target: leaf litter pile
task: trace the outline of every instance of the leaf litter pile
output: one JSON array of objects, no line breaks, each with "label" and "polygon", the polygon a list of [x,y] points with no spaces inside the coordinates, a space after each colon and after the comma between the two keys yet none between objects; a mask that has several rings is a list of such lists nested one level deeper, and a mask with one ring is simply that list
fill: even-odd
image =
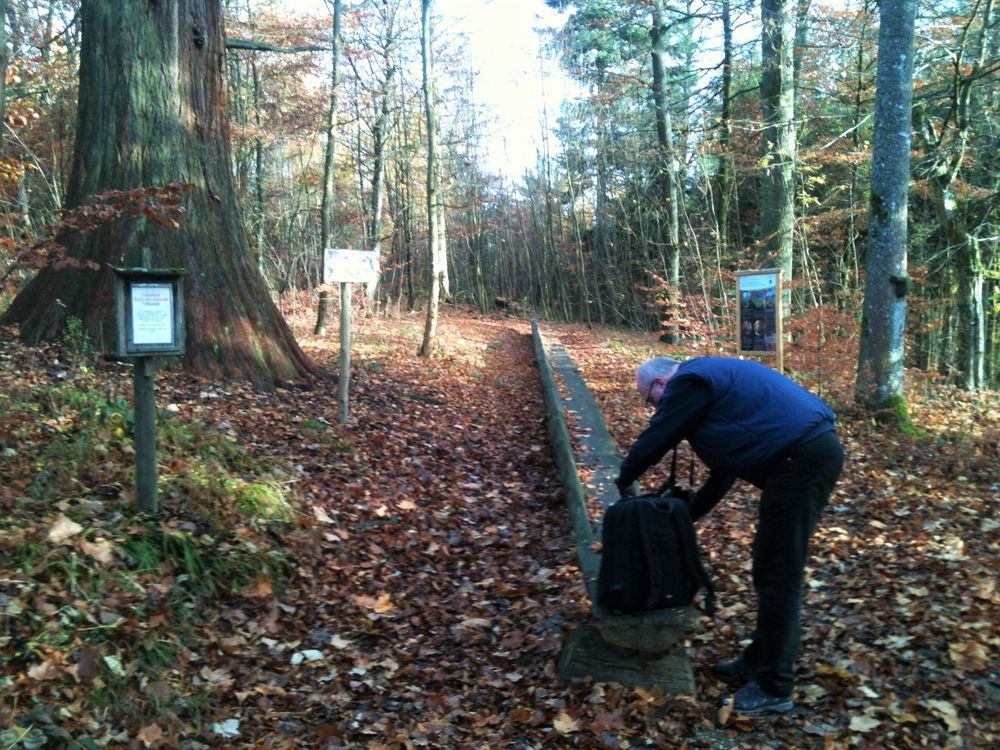
[{"label": "leaf litter pile", "polygon": [[[555,667],[563,641],[591,615],[545,430],[544,413],[528,322],[452,311],[442,315],[439,354],[428,361],[414,356],[423,330],[420,316],[362,319],[355,332],[350,421],[338,424],[335,380],[269,392],[167,372],[157,375],[161,514],[153,520],[134,515],[129,371],[97,360],[82,339],[70,347],[25,347],[7,330],[0,342],[0,747],[619,748],[825,748],[994,747],[998,731],[996,515],[1000,479],[996,409],[934,388],[914,405],[914,418],[927,433],[915,439],[882,430],[838,402],[849,466],[817,533],[808,578],[796,712],[786,718],[752,722],[718,714],[717,703],[729,690],[709,675],[712,662],[733,655],[754,621],[748,563],[755,495],[737,487],[698,530],[723,608],[691,642],[697,699],[600,684],[560,684]],[[623,451],[648,416],[630,389],[635,365],[653,351],[650,338],[568,326],[546,326],[570,352],[592,387]],[[296,330],[311,358],[336,374],[337,337],[312,338],[304,314]]]}]

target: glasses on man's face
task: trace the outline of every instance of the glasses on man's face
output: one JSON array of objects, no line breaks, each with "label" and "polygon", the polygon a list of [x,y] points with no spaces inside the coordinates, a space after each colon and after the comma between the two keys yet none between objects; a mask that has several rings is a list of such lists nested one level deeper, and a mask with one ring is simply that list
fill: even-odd
[{"label": "glasses on man's face", "polygon": [[651,406],[655,404],[652,398],[652,390],[658,383],[662,385],[664,381],[660,378],[655,378],[651,381],[645,400],[645,404]]}]

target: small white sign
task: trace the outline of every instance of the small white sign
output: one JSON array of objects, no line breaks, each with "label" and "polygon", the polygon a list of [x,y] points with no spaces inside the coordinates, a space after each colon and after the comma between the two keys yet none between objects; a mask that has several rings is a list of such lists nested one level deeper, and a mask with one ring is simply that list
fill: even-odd
[{"label": "small white sign", "polygon": [[130,286],[131,300],[132,342],[137,345],[174,345],[173,330],[173,286],[169,283],[134,283]]},{"label": "small white sign", "polygon": [[373,251],[327,248],[324,252],[323,283],[327,284],[336,283],[373,283],[378,279],[379,263],[379,251]]}]

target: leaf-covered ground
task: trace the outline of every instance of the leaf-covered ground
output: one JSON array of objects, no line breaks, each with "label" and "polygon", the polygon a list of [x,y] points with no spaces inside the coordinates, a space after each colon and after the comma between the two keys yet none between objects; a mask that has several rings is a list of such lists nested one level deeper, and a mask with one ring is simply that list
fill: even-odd
[{"label": "leaf-covered ground", "polygon": [[[676,698],[600,684],[560,685],[555,667],[562,642],[590,613],[549,448],[528,322],[446,311],[440,327],[441,353],[431,360],[417,359],[422,317],[357,318],[350,422],[338,424],[335,381],[268,393],[240,384],[205,383],[170,372],[157,377],[165,516],[152,525],[132,518],[126,409],[117,410],[130,391],[126,370],[108,364],[83,372],[62,349],[26,349],[7,333],[0,342],[0,603],[4,608],[0,625],[0,735],[10,747],[609,748],[661,747],[832,748],[993,747],[998,733],[997,614],[998,417],[993,406],[930,387],[913,411],[928,436],[909,439],[875,427],[845,408],[841,419],[850,462],[817,537],[809,576],[797,713],[771,722],[721,722],[716,705],[726,688],[708,674],[714,660],[732,654],[753,620],[748,566],[755,498],[747,487],[733,493],[699,529],[723,607],[690,646],[700,695]],[[623,450],[648,416],[631,389],[632,372],[656,339],[571,326],[545,326],[569,349],[590,383]],[[335,374],[337,337],[313,338],[304,314],[296,331],[311,357]],[[73,445],[89,413],[93,437],[72,463],[72,476],[57,473],[56,448]],[[136,538],[174,546],[187,558],[142,567]],[[192,582],[211,572],[231,577],[195,601]],[[259,517],[277,492],[294,510],[264,524]],[[222,443],[193,442],[178,425],[195,425]],[[105,395],[95,403],[67,395],[77,390]],[[215,510],[191,515],[194,501]],[[237,510],[217,506],[233,496]]]},{"label": "leaf-covered ground", "polygon": [[[997,556],[1000,551],[1000,412],[994,393],[975,399],[941,386],[914,387],[910,404],[912,418],[925,434],[915,439],[873,423],[847,401],[851,383],[826,381],[826,396],[838,410],[847,457],[845,470],[815,536],[807,583],[797,701],[805,710],[775,723],[757,739],[765,746],[776,738],[786,747],[996,747],[1000,706]],[[741,483],[700,525],[699,536],[719,590],[722,609],[691,651],[705,704],[723,695],[726,687],[715,682],[708,671],[713,661],[738,654],[740,641],[752,630],[754,615],[749,563],[757,492]],[[565,327],[559,336],[588,380],[622,452],[644,426],[647,415],[632,387],[634,367],[646,357],[666,354],[646,337]]]}]

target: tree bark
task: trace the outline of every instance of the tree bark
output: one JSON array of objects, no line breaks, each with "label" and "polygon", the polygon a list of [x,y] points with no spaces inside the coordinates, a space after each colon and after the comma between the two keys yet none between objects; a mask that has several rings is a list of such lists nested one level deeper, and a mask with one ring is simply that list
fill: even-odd
[{"label": "tree bark", "polygon": [[8,41],[7,34],[6,18],[8,7],[10,0],[0,0],[0,153],[3,153],[3,144],[4,136],[2,124],[6,115],[6,77],[8,68],[10,61],[7,45]]},{"label": "tree bark", "polygon": [[722,0],[723,51],[721,105],[719,140],[719,167],[715,200],[715,207],[717,227],[717,238],[719,253],[729,245],[729,214],[734,171],[731,145],[732,137],[732,92],[733,46],[732,13],[730,0]]},{"label": "tree bark", "polygon": [[[794,172],[795,150],[793,69],[793,15],[790,0],[761,0],[762,28],[762,71],[760,87],[764,124],[765,163],[761,189],[761,212],[760,233],[762,260],[770,266],[777,259],[777,266],[783,269],[786,285],[792,278],[794,207]],[[788,286],[785,286],[784,311],[788,313]]]},{"label": "tree bark", "polygon": [[914,24],[916,0],[881,0],[870,208],[867,251],[867,271],[856,392],[859,401],[874,411],[888,414],[897,423],[908,424],[904,395],[904,333],[906,312],[908,187],[910,172],[911,120]]},{"label": "tree bark", "polygon": [[[333,214],[333,206],[335,195],[336,129],[338,109],[341,8],[341,0],[332,0],[331,62],[330,97],[327,113],[325,132],[326,141],[324,156],[323,189],[321,201],[321,232],[319,254],[321,267],[324,262],[325,250],[331,245]],[[314,335],[325,335],[327,331],[327,321],[329,316],[330,296],[328,290],[321,290],[319,297],[316,323],[314,329]]]},{"label": "tree bark", "polygon": [[78,206],[102,191],[186,183],[195,186],[187,201],[189,212],[178,230],[125,215],[91,233],[63,238],[75,256],[99,262],[100,270],[43,268],[8,308],[4,322],[19,324],[26,341],[37,342],[58,336],[70,316],[80,319],[105,347],[112,340],[114,265],[137,264],[136,250],[151,247],[154,266],[185,268],[187,350],[182,363],[191,371],[211,378],[246,377],[260,384],[272,384],[311,374],[314,369],[294,340],[253,261],[233,186],[226,109],[225,54],[220,0],[82,0],[80,14],[82,33],[79,106],[73,167],[67,195],[68,207]]},{"label": "tree bark", "polygon": [[[654,115],[656,120],[658,151],[657,176],[660,203],[666,202],[667,214],[667,251],[665,261],[668,280],[671,286],[670,295],[674,296],[679,288],[680,278],[679,202],[680,194],[677,183],[677,159],[674,149],[672,120],[667,98],[664,64],[666,24],[664,14],[663,0],[655,0],[653,7],[653,21],[651,29]],[[677,345],[680,341],[676,326],[672,324],[666,335],[670,345]]]},{"label": "tree bark", "polygon": [[[387,130],[389,125],[390,104],[396,70],[394,51],[396,43],[395,18],[396,7],[390,8],[388,3],[383,3],[384,25],[384,36],[381,40],[381,50],[384,74],[378,99],[378,108],[372,132],[373,146],[373,167],[369,233],[372,250],[378,252],[381,259],[381,238],[383,223],[383,203],[385,175]],[[374,298],[379,281],[377,275],[375,281],[368,285],[367,293],[369,300]]]},{"label": "tree bark", "polygon": [[437,142],[437,124],[434,97],[432,27],[433,0],[421,0],[423,89],[427,134],[426,201],[428,229],[427,233],[428,253],[430,266],[429,297],[423,339],[419,352],[421,357],[430,357],[434,350],[438,317],[438,309],[444,272],[441,267],[440,236],[439,188]]}]

